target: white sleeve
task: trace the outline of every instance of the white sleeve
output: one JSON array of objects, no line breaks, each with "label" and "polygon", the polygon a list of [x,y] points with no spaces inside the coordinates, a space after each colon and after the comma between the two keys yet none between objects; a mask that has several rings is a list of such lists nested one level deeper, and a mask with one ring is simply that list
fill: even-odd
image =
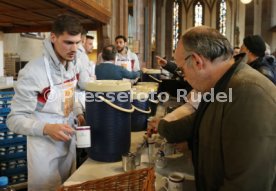
[{"label": "white sleeve", "polygon": [[131,59],[134,59],[135,63],[134,61],[134,66],[133,71],[139,71],[140,69],[140,63],[136,54],[135,53],[131,53],[132,55],[131,54]]},{"label": "white sleeve", "polygon": [[73,112],[74,116],[78,116],[79,114],[83,114],[83,108],[80,102],[80,100],[75,100],[74,109],[73,107]]},{"label": "white sleeve", "polygon": [[187,99],[188,97],[188,103],[193,106],[193,108],[197,109],[200,103],[202,95],[201,97],[201,93],[199,93],[194,89],[188,94]]},{"label": "white sleeve", "polygon": [[33,114],[36,108],[37,102],[37,96],[39,92],[39,84],[38,86],[39,81],[35,74],[31,70],[24,69],[19,72],[18,80],[15,86],[14,91],[15,89],[15,94],[12,101],[10,114],[9,114],[6,122],[8,127],[11,131],[19,134],[35,136],[43,136],[43,131],[45,123],[40,121],[33,118]]},{"label": "white sleeve", "polygon": [[83,90],[85,87],[85,83],[89,81],[90,80],[89,73],[89,60],[88,56],[84,53],[80,52],[78,61],[77,62],[77,66],[79,74],[78,86]]},{"label": "white sleeve", "polygon": [[187,102],[183,105],[179,107],[170,113],[166,115],[163,119],[164,119],[167,121],[174,121],[179,119],[183,117],[191,114],[196,111],[199,105],[201,98],[201,93],[199,93],[195,90],[193,89],[187,96]]},{"label": "white sleeve", "polygon": [[179,107],[170,113],[166,115],[163,119],[169,122],[172,121],[178,120],[179,119],[185,116],[192,114],[192,113],[196,111],[195,110],[191,104],[187,102],[183,105]]}]

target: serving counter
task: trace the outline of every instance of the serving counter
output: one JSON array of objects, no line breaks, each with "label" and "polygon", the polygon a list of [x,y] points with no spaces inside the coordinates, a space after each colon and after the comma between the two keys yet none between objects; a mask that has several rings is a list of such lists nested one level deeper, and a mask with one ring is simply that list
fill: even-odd
[{"label": "serving counter", "polygon": [[[96,161],[89,158],[88,159],[65,181],[64,186],[67,186],[81,183],[90,180],[100,179],[101,178],[119,174],[124,173],[122,166],[122,161],[109,163]],[[194,181],[193,170],[192,162],[189,156],[181,154],[176,154],[167,157],[168,162],[166,168],[155,168],[156,181],[155,183],[156,191],[165,190],[161,187],[165,184],[162,180],[162,176],[168,176],[169,173],[177,171],[183,173],[185,177],[184,185],[185,191],[195,191]],[[130,151],[134,152],[138,144],[143,141],[143,136],[145,132],[131,132],[131,146]],[[141,157],[141,165],[136,168],[139,169],[149,167],[147,155],[147,149],[145,149]]]}]

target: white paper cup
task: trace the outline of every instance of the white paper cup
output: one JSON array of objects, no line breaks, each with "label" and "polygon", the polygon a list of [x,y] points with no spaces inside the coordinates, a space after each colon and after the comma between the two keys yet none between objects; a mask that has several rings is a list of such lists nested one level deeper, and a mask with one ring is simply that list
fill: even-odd
[{"label": "white paper cup", "polygon": [[87,148],[91,147],[91,141],[90,126],[78,126],[80,127],[76,127],[76,137],[77,143],[76,141],[77,148]]}]

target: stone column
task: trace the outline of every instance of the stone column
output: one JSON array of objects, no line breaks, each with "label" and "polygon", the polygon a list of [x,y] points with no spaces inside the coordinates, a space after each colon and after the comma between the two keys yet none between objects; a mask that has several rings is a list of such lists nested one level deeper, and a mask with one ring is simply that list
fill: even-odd
[{"label": "stone column", "polygon": [[135,40],[139,42],[139,51],[137,55],[139,59],[140,63],[140,67],[146,67],[145,60],[144,52],[145,44],[144,45],[145,39],[145,31],[144,14],[145,14],[144,9],[144,4],[145,4],[144,0],[133,0],[133,16],[134,16],[136,31],[135,29],[134,39],[132,40]]},{"label": "stone column", "polygon": [[[156,55],[162,56],[162,44],[164,44],[164,41],[162,41],[162,25],[164,25],[164,20],[162,24],[162,12],[163,4],[163,0],[157,0],[156,3]],[[152,66],[157,67],[157,65],[156,63]]]},{"label": "stone column", "polygon": [[250,3],[254,3],[254,23],[253,32],[254,30],[253,34],[261,34],[262,18],[262,0],[257,0],[259,1],[254,1]]},{"label": "stone column", "polygon": [[127,37],[128,37],[128,0],[115,0],[117,1],[113,1],[115,9],[112,10],[116,10],[116,17],[113,17],[113,19],[116,19],[116,32],[117,34],[115,36],[119,35],[123,35]]},{"label": "stone column", "polygon": [[4,34],[1,30],[0,32],[0,76],[3,76],[4,74],[3,67],[4,69],[4,57],[3,59],[4,51],[3,42]]},{"label": "stone column", "polygon": [[[261,9],[260,12],[260,21],[261,19],[259,26],[260,30],[261,30],[259,34],[261,34],[265,41],[268,42],[272,42],[272,34],[270,30],[271,30],[271,23],[273,19],[272,15],[273,13],[272,6],[274,1],[275,4],[275,0],[258,0],[259,5]],[[269,44],[270,46],[273,44]],[[256,24],[258,24],[257,22]],[[275,13],[275,10],[274,11]]]}]

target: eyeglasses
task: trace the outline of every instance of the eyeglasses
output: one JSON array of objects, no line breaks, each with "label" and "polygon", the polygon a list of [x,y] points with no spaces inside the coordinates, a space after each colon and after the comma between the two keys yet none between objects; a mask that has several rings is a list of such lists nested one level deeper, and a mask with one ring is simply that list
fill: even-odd
[{"label": "eyeglasses", "polygon": [[180,67],[178,67],[175,72],[176,72],[176,73],[178,76],[183,78],[184,77],[184,73],[182,71]]},{"label": "eyeglasses", "polygon": [[[176,74],[180,77],[184,78],[184,74],[182,70],[182,67],[177,67],[177,69],[175,71]],[[189,55],[184,58],[185,61],[189,59],[192,55],[192,54]]]},{"label": "eyeglasses", "polygon": [[187,58],[184,59],[185,61],[189,59],[192,55],[192,54],[189,55],[185,57]]}]

